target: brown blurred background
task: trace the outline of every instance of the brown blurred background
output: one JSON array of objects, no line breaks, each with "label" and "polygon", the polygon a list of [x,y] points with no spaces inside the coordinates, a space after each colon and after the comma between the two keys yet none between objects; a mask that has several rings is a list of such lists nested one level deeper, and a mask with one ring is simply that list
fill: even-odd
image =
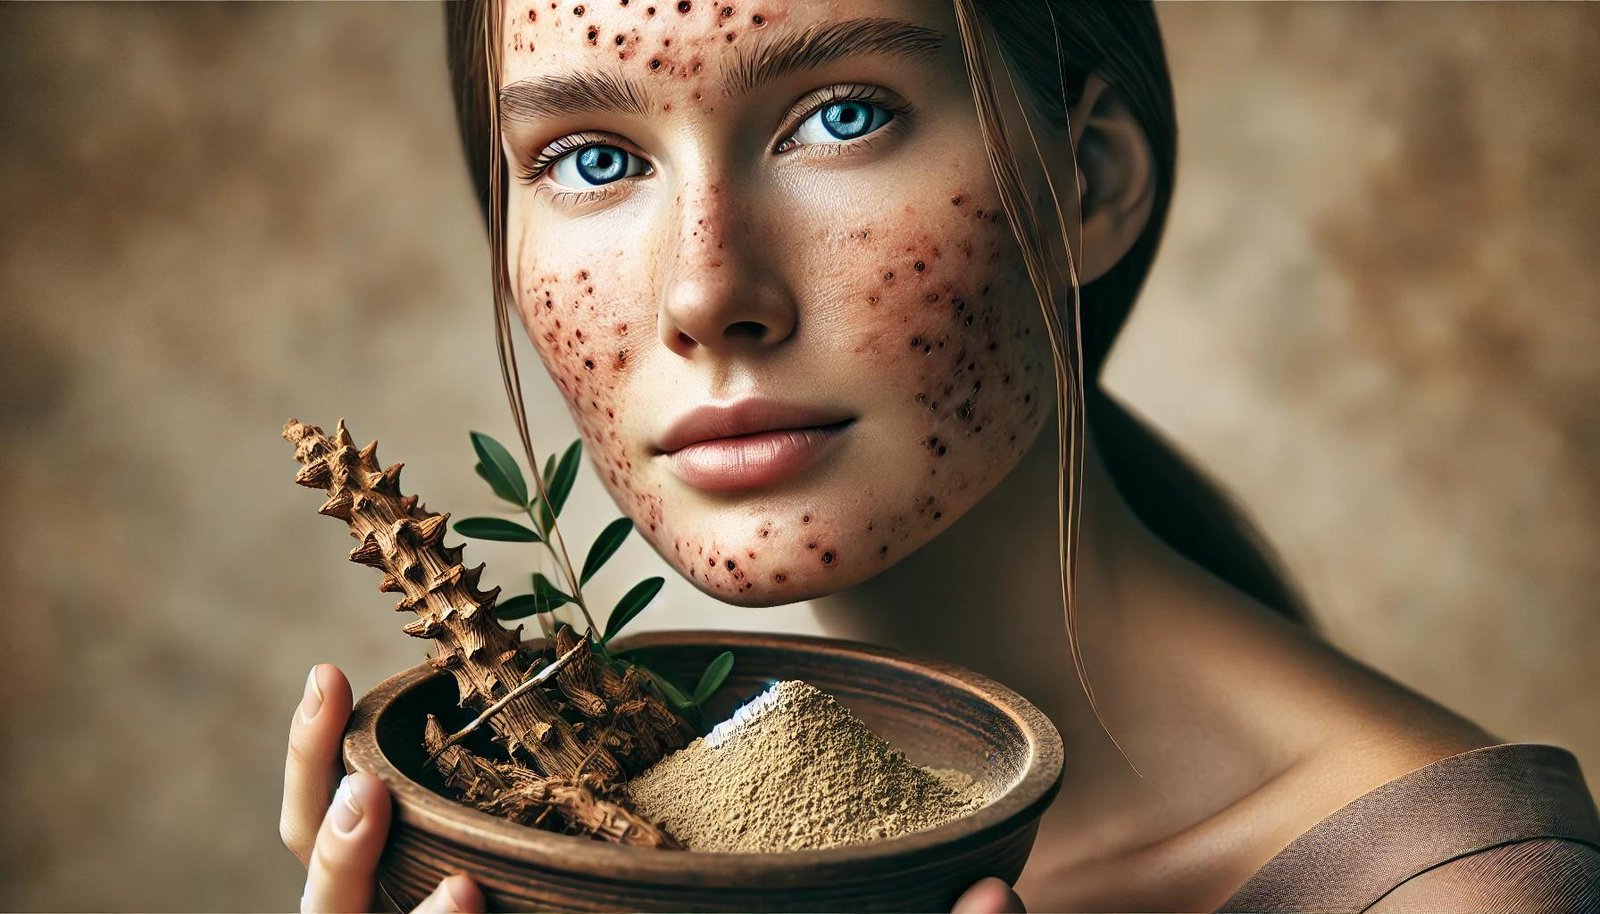
[{"label": "brown blurred background", "polygon": [[[511,437],[493,350],[486,247],[454,136],[437,5],[0,5],[0,431],[6,479],[4,721],[9,744],[0,773],[0,909],[294,909],[301,871],[275,834],[286,726],[309,665],[326,659],[345,667],[359,693],[422,656],[398,628],[371,572],[348,564],[343,526],[315,515],[317,496],[290,484],[296,466],[278,432],[289,415],[328,426],[345,415],[356,437],[407,463],[404,486],[461,518],[492,507],[472,468],[469,428]],[[1162,5],[1183,132],[1179,188],[1166,247],[1111,369],[1111,386],[1193,452],[1245,501],[1307,587],[1326,633],[1352,653],[1512,739],[1566,744],[1600,780],[1600,639],[1595,635],[1600,569],[1600,268],[1600,5]],[[758,612],[717,606],[675,578],[640,627],[711,626],[810,630],[804,606]],[[527,390],[546,448],[571,439],[571,424],[530,350],[522,350]],[[586,469],[568,512],[569,536],[586,543],[616,512]],[[661,563],[635,538],[594,589],[603,603]],[[472,544],[494,582],[522,591],[524,551]]]}]

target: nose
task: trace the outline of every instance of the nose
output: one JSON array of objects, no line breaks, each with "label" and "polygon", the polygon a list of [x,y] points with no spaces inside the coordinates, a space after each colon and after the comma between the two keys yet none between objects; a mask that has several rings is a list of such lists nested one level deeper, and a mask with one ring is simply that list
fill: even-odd
[{"label": "nose", "polygon": [[777,240],[757,226],[724,183],[708,183],[700,187],[685,188],[674,210],[672,226],[676,243],[662,297],[658,326],[663,343],[680,356],[691,359],[700,350],[714,353],[757,352],[777,346],[793,334],[797,321],[796,306],[777,267],[780,253]]}]

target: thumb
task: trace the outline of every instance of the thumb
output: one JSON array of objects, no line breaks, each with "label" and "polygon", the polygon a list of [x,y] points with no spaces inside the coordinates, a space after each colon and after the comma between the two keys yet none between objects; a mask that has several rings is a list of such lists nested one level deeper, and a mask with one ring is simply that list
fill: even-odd
[{"label": "thumb", "polygon": [[963,893],[952,908],[952,914],[1025,914],[1026,910],[1020,898],[1005,881],[995,877],[986,877],[976,883]]}]

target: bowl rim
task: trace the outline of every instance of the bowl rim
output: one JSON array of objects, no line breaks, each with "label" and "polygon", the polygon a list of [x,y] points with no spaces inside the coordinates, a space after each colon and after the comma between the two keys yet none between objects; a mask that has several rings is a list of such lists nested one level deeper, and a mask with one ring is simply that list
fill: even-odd
[{"label": "bowl rim", "polygon": [[[902,866],[948,862],[953,851],[984,844],[1040,815],[1058,793],[1063,778],[1064,752],[1060,733],[1046,715],[1015,691],[982,674],[943,660],[918,657],[878,645],[823,636],[710,629],[676,629],[644,632],[613,640],[619,653],[649,647],[700,645],[725,648],[804,648],[810,652],[874,660],[908,669],[979,697],[1010,719],[1023,735],[1027,751],[1021,774],[1010,788],[974,812],[934,827],[891,838],[840,847],[779,852],[692,851],[692,866],[679,855],[528,828],[443,797],[403,773],[377,745],[377,720],[399,694],[438,674],[426,661],[387,678],[355,702],[343,741],[343,758],[348,771],[364,770],[380,778],[390,790],[394,820],[497,857],[550,871],[615,877],[624,873],[630,881],[669,885],[731,885],[736,873],[738,883],[804,873],[809,882],[825,871],[834,879],[881,873],[886,860]],[[538,646],[543,638],[530,638],[524,644]]]}]

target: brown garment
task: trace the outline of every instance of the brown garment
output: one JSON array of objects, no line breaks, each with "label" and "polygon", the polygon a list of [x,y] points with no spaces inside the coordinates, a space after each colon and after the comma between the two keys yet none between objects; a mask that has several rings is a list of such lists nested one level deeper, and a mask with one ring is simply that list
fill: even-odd
[{"label": "brown garment", "polygon": [[1600,817],[1575,758],[1563,748],[1533,744],[1505,744],[1468,751],[1424,766],[1372,790],[1315,825],[1262,867],[1220,908],[1224,911],[1277,912],[1365,912],[1391,914],[1472,912],[1534,914],[1600,911]]}]

